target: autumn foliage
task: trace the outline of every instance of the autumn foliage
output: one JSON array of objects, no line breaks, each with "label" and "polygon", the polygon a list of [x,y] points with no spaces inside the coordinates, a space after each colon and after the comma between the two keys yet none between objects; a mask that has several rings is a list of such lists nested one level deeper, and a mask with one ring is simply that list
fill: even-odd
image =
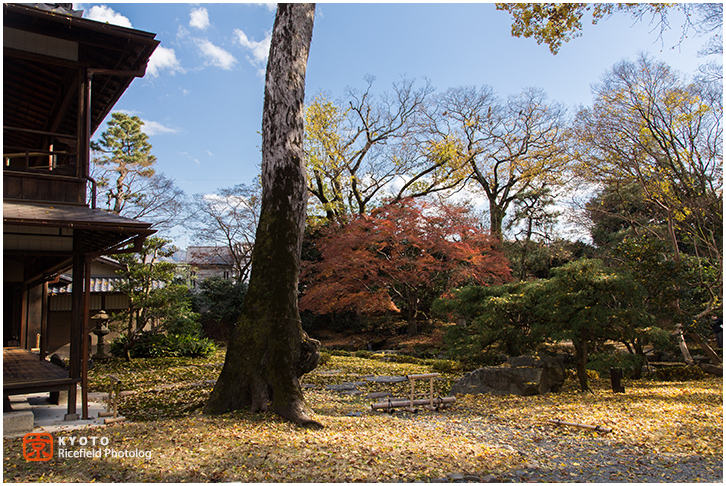
[{"label": "autumn foliage", "polygon": [[498,246],[498,240],[484,231],[466,206],[407,199],[383,206],[370,214],[358,216],[345,225],[335,225],[326,230],[316,244],[321,256],[318,261],[308,264],[304,270],[303,279],[307,284],[299,302],[301,310],[308,310],[320,314],[351,311],[362,314],[372,314],[390,311],[402,313],[413,329],[423,301],[431,300],[452,287],[467,284],[491,285],[503,283],[511,277],[508,263]]}]

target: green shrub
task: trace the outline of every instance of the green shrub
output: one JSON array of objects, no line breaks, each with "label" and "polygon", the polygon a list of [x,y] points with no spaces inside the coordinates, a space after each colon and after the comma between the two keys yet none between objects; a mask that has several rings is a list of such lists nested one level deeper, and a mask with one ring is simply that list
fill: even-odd
[{"label": "green shrub", "polygon": [[318,364],[321,366],[326,364],[330,361],[332,354],[326,351],[322,351],[320,354],[320,359]]},{"label": "green shrub", "polygon": [[[165,334],[151,331],[143,333],[136,338],[130,350],[131,358],[189,357],[204,357],[213,354],[218,347],[212,340],[194,335]],[[112,341],[110,348],[112,355],[119,357],[124,357],[124,348],[128,341],[128,336],[122,334]]]},{"label": "green shrub", "polygon": [[457,361],[452,360],[440,359],[427,359],[424,364],[430,365],[434,372],[451,374],[463,372],[463,367],[461,363]]},{"label": "green shrub", "polygon": [[590,355],[588,358],[587,368],[596,371],[602,376],[609,376],[610,368],[622,368],[625,376],[633,377],[642,367],[645,363],[643,358],[637,355],[615,351],[611,352],[606,352]]},{"label": "green shrub", "polygon": [[109,348],[111,355],[117,357],[124,357],[124,345],[128,342],[128,338],[126,334],[119,334],[115,339],[111,341]]},{"label": "green shrub", "polygon": [[138,337],[132,348],[131,353],[131,357],[141,357],[152,358],[171,357],[178,356],[172,344],[165,334],[148,332]]},{"label": "green shrub", "polygon": [[206,338],[200,338],[199,336],[189,335],[166,335],[167,338],[170,343],[170,348],[175,350],[177,356],[184,357],[205,357],[214,353],[217,348],[216,344],[211,340]]},{"label": "green shrub", "polygon": [[663,352],[673,348],[675,344],[677,346],[676,340],[674,334],[656,326],[652,326],[644,329],[645,336],[648,342],[652,344],[655,352]]},{"label": "green shrub", "polygon": [[168,334],[199,336],[202,336],[202,328],[197,319],[186,316],[182,316],[174,319],[166,324],[165,329]]},{"label": "green shrub", "polygon": [[368,359],[369,357],[370,359],[373,354],[373,353],[369,351],[365,350],[357,350],[359,351],[355,351],[354,356],[358,358]]},{"label": "green shrub", "polygon": [[705,372],[698,366],[692,366],[685,365],[681,366],[672,366],[656,369],[649,375],[653,380],[660,381],[686,381],[703,379],[713,375],[711,375]]},{"label": "green shrub", "polygon": [[419,358],[412,356],[408,355],[388,354],[380,354],[375,356],[380,359],[392,362],[399,363],[418,364],[422,364],[423,360]]}]

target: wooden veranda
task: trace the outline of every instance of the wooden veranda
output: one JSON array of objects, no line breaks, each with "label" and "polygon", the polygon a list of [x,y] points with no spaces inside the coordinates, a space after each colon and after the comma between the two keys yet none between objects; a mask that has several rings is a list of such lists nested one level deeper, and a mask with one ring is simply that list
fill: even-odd
[{"label": "wooden veranda", "polygon": [[63,391],[78,383],[81,379],[70,378],[68,372],[60,367],[47,361],[39,359],[38,355],[21,348],[3,347],[3,392],[5,396],[50,391]]},{"label": "wooden veranda", "polygon": [[[83,418],[87,418],[87,377],[91,262],[98,256],[139,251],[146,237],[155,232],[148,223],[122,217],[96,209],[96,182],[91,176],[90,139],[132,81],[144,75],[150,57],[159,43],[155,34],[86,19],[69,4],[19,4],[3,3],[3,234],[3,293],[3,360],[4,394],[69,390],[67,419],[76,417],[76,383],[82,383]],[[68,373],[45,361],[48,331],[46,298],[49,284],[68,269],[73,273],[72,304],[68,339],[70,368]],[[26,351],[35,347],[38,334],[40,355]]]}]

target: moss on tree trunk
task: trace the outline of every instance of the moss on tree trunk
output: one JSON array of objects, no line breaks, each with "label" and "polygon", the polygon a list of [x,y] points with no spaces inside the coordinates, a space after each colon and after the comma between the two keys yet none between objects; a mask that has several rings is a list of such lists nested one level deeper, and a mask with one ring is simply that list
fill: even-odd
[{"label": "moss on tree trunk", "polygon": [[320,426],[310,416],[302,394],[299,378],[314,368],[319,360],[319,343],[308,338],[302,329],[298,308],[297,289],[300,270],[300,257],[307,205],[306,175],[302,150],[305,71],[313,24],[314,4],[279,4],[273,31],[267,71],[263,120],[262,205],[252,258],[252,268],[249,287],[238,322],[229,345],[223,369],[205,409],[205,413],[222,413],[233,410],[271,411],[298,424]]}]

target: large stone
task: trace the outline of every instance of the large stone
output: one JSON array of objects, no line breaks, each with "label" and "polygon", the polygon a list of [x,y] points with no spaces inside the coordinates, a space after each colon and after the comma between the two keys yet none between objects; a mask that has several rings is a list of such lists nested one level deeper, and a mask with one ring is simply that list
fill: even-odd
[{"label": "large stone", "polygon": [[20,436],[33,431],[34,427],[34,414],[30,411],[18,411],[16,412],[3,413],[3,436],[6,437]]},{"label": "large stone", "polygon": [[565,369],[562,363],[541,353],[538,358],[531,356],[511,358],[507,364],[502,366],[481,368],[466,374],[452,387],[451,394],[481,394],[488,393],[498,395],[517,395],[526,396],[559,391],[565,379]]}]

